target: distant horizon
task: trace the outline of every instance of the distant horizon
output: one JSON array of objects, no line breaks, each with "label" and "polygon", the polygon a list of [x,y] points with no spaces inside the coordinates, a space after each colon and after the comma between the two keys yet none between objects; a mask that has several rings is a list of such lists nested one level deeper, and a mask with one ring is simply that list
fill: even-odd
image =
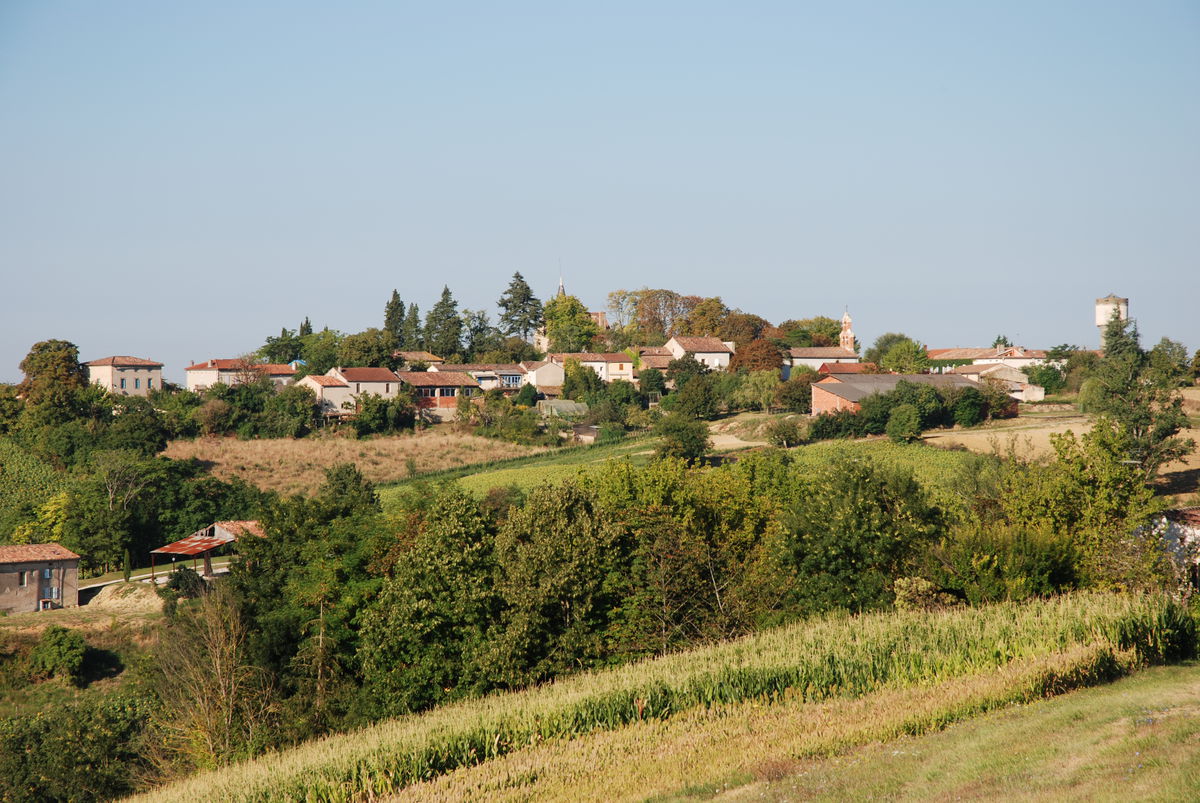
[{"label": "distant horizon", "polygon": [[1200,349],[1200,93],[1200,6],[1193,2],[947,4],[923,0],[910,3],[622,2],[586,7],[522,0],[506,4],[328,6],[317,2],[168,4],[125,0],[96,4],[17,0],[0,5],[0,272],[0,381],[20,380],[18,364],[35,342],[57,337],[77,344],[82,361],[123,354],[162,361],[174,383],[189,362],[244,353],[304,319],[350,334],[380,324],[392,288],[426,312],[447,284],[462,307],[490,312],[516,270],[544,301],[562,278],[590,309],[605,309],[608,291],[648,286],[711,297],[771,321],[851,312],[864,347],[884,332],[901,331],[933,348],[989,345],[998,334],[1029,348],[1099,345],[1093,301],[1110,293],[1128,297],[1147,349],[1165,336]]}]

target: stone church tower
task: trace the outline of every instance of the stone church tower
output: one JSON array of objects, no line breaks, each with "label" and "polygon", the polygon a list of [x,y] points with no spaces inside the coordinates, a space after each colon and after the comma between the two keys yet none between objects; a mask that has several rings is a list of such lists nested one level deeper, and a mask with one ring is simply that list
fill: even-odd
[{"label": "stone church tower", "polygon": [[844,349],[851,352],[855,352],[855,337],[851,327],[852,321],[847,309],[841,319],[841,332],[839,338],[839,346]]}]

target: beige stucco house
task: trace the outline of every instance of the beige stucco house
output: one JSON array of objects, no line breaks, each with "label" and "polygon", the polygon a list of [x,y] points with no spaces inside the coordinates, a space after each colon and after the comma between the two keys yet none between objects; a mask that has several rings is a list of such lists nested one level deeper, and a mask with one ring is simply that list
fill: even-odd
[{"label": "beige stucco house", "polygon": [[734,343],[726,342],[714,337],[689,337],[677,336],[670,339],[664,344],[664,348],[668,350],[673,359],[679,359],[689,354],[697,361],[712,370],[725,370],[729,367],[734,351]]},{"label": "beige stucco house", "polygon": [[190,391],[199,392],[217,384],[235,385],[254,382],[264,375],[277,387],[293,384],[295,371],[294,366],[283,364],[255,363],[247,360],[239,359],[213,359],[190,366],[185,369],[186,379],[186,388]]},{"label": "beige stucco house", "polygon": [[78,567],[80,556],[56,543],[0,546],[0,613],[22,613],[54,608],[78,606]]},{"label": "beige stucco house", "polygon": [[88,381],[93,384],[97,384],[113,394],[122,395],[147,396],[150,391],[162,388],[162,363],[132,356],[113,356],[84,363],[88,374]]},{"label": "beige stucco house", "polygon": [[381,367],[339,367],[331,368],[325,376],[333,377],[347,384],[351,394],[356,397],[362,395],[369,394],[387,398],[394,398],[400,390],[400,381],[396,374],[389,369]]},{"label": "beige stucco house", "polygon": [[349,385],[339,378],[325,375],[307,375],[295,384],[309,388],[313,391],[322,414],[329,417],[338,417],[353,414],[355,406],[353,396]]},{"label": "beige stucco house", "polygon": [[634,378],[633,358],[628,354],[622,352],[606,353],[555,353],[547,355],[547,360],[560,366],[565,366],[567,361],[572,359],[578,361],[582,367],[587,367],[594,371],[602,381],[607,383],[619,379],[632,382]]}]

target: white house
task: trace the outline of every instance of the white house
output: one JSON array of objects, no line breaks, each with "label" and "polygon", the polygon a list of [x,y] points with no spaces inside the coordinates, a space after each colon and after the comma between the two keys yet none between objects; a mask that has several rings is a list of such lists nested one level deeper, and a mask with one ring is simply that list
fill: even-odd
[{"label": "white house", "polygon": [[323,415],[335,417],[351,414],[354,409],[354,401],[350,386],[339,378],[325,375],[307,375],[295,384],[307,387],[313,391]]},{"label": "white house", "polygon": [[347,384],[351,394],[356,397],[365,394],[371,394],[386,398],[395,398],[400,388],[400,381],[396,374],[389,369],[380,367],[342,367],[338,366],[330,369],[325,376],[333,377]]},{"label": "white house", "polygon": [[805,366],[818,372],[823,364],[856,363],[860,360],[858,355],[852,350],[839,346],[826,346],[822,347],[794,347],[789,350],[783,366],[784,379],[789,378],[791,369],[796,367]]},{"label": "white house", "polygon": [[981,384],[986,381],[1002,383],[1011,397],[1019,401],[1026,402],[1042,401],[1045,397],[1045,391],[1042,386],[1030,383],[1027,376],[1022,372],[1003,363],[978,363],[968,365],[956,366],[946,373],[959,375]]},{"label": "white house", "polygon": [[522,385],[532,384],[539,393],[554,395],[560,394],[562,386],[565,380],[565,374],[563,366],[557,363],[546,361],[537,361],[535,362],[521,362],[518,367],[523,368]]},{"label": "white house", "polygon": [[930,360],[969,361],[973,364],[1002,364],[1019,370],[1046,362],[1047,354],[1044,350],[1028,349],[1016,346],[1006,347],[1002,346],[987,348],[968,348],[928,349],[927,354]]},{"label": "white house", "polygon": [[628,354],[622,352],[608,353],[556,353],[547,355],[547,360],[564,367],[568,359],[575,359],[583,366],[592,369],[604,383],[620,379],[632,382],[634,377],[633,358]]},{"label": "white house", "polygon": [[132,356],[113,356],[84,363],[88,373],[89,382],[99,385],[109,392],[119,395],[147,396],[150,391],[162,388],[162,363]]},{"label": "white house", "polygon": [[688,354],[692,355],[695,360],[713,370],[724,370],[728,368],[735,350],[734,343],[720,340],[714,337],[692,337],[679,336],[670,338],[663,347],[670,353],[673,359],[679,359]]},{"label": "white house", "polygon": [[185,369],[186,379],[186,387],[189,391],[198,392],[217,384],[234,385],[255,382],[266,376],[276,388],[294,383],[295,368],[291,365],[262,363],[257,363],[244,359],[237,359],[213,359],[189,366]]}]

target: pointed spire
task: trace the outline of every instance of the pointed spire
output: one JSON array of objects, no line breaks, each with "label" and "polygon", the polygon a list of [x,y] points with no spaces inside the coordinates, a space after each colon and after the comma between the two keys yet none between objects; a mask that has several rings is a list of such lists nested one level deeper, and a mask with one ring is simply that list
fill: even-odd
[{"label": "pointed spire", "polygon": [[850,351],[855,351],[855,337],[851,328],[852,320],[848,312],[847,306],[841,321],[842,329],[839,338],[839,346],[844,349]]},{"label": "pointed spire", "polygon": [[560,272],[560,280],[558,285],[557,294],[560,297],[565,296],[566,294],[564,281],[562,276]]}]

